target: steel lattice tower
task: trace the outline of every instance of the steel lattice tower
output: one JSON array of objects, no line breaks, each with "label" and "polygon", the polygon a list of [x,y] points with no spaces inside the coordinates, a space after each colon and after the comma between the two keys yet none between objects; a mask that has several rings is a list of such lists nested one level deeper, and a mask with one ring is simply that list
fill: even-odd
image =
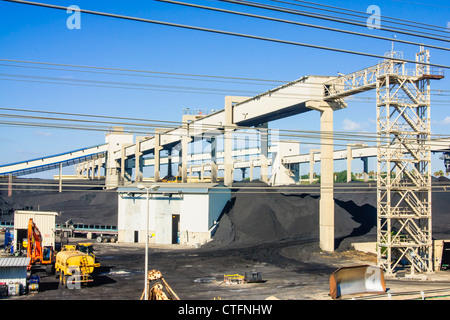
[{"label": "steel lattice tower", "polygon": [[[442,74],[434,74],[430,67],[421,63],[429,63],[429,50],[423,50],[416,55],[417,64],[414,70],[406,69],[403,61],[389,59],[379,64],[376,86],[377,102],[377,133],[378,137],[377,172],[377,245],[378,265],[384,268],[386,274],[391,274],[396,270],[403,268],[410,269],[411,274],[433,271],[431,187],[430,112],[430,80],[442,78]],[[390,58],[402,58],[401,53],[390,51]]]}]

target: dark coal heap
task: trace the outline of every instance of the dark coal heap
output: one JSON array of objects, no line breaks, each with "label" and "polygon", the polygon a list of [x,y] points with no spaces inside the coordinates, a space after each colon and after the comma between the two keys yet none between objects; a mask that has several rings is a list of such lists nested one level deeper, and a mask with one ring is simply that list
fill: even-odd
[{"label": "dark coal heap", "polygon": [[[303,239],[319,239],[319,185],[304,186],[270,187],[259,181],[238,182],[233,185],[232,198],[223,211],[212,241],[205,246],[211,247],[242,246],[277,241]],[[32,186],[13,191],[12,197],[8,197],[7,190],[0,191],[0,221],[13,221],[13,210],[23,209],[61,212],[56,223],[63,223],[70,219],[75,223],[107,225],[117,225],[118,211],[118,193],[114,190],[105,190],[99,185],[92,184],[78,188],[64,188],[62,193],[57,192],[57,185],[46,191],[42,191],[42,187]],[[336,248],[347,248],[351,242],[376,240],[376,183],[354,183],[335,184],[334,196],[335,200],[335,230]],[[450,187],[450,180],[442,177],[433,179],[432,208],[433,238],[438,239],[448,239],[450,232],[450,200],[446,186]],[[42,180],[38,183],[55,183],[54,179],[46,182]],[[76,181],[69,183],[76,185]]]}]

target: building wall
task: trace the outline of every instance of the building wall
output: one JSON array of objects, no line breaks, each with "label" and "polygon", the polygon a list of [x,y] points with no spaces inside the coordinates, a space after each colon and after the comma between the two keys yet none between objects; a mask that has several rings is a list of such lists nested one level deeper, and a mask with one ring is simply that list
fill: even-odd
[{"label": "building wall", "polygon": [[[210,190],[206,193],[183,193],[182,195],[174,194],[170,197],[162,194],[153,195],[149,200],[149,243],[170,244],[174,243],[172,225],[174,216],[179,215],[179,229],[178,240],[181,245],[192,245],[203,244],[210,240],[210,229],[217,220],[226,204],[230,199],[230,191],[225,191],[217,192]],[[134,242],[145,243],[147,202],[146,199],[146,194],[119,193],[118,236],[118,241],[123,242]]]},{"label": "building wall", "polygon": [[43,246],[55,246],[55,219],[58,213],[57,212],[35,211],[15,211],[14,216],[14,248],[17,248],[17,241],[21,242],[24,239],[18,239],[18,229],[23,229],[27,230],[28,228],[29,219],[32,218],[35,224],[39,230],[41,234],[43,240]]},{"label": "building wall", "polygon": [[19,283],[24,287],[22,288],[26,288],[26,283],[27,273],[26,266],[24,267],[4,267],[0,268],[0,283],[4,282],[4,283],[8,284]]}]

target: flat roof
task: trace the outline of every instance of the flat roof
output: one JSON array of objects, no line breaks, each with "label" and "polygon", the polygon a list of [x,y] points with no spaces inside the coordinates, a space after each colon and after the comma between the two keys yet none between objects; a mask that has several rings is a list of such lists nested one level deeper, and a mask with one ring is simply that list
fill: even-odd
[{"label": "flat roof", "polygon": [[14,211],[14,214],[29,214],[46,215],[53,215],[57,216],[58,214],[58,212],[46,211],[35,211],[21,210],[18,210]]},{"label": "flat roof", "polygon": [[159,189],[155,191],[151,191],[151,193],[156,194],[167,192],[171,192],[171,193],[179,191],[185,193],[208,193],[212,189],[216,188],[220,188],[231,189],[219,183],[134,183],[129,185],[117,188],[118,193],[126,193],[130,192],[137,193],[146,193],[146,189],[140,189],[136,186],[139,184],[142,184],[147,187],[155,186],[159,186]]},{"label": "flat roof", "polygon": [[9,257],[5,258],[0,258],[0,268],[15,267],[27,267],[29,263],[30,259],[29,257]]}]

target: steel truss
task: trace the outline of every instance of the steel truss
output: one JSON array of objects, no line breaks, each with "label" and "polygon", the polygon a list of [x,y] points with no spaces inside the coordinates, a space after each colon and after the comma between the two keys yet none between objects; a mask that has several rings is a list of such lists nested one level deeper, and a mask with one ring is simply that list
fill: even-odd
[{"label": "steel truss", "polygon": [[[389,68],[379,69],[376,82],[378,151],[377,158],[377,262],[388,275],[401,268],[409,269],[411,274],[433,272],[431,189],[431,152],[429,144],[430,138],[430,81],[433,77],[428,65],[417,64],[415,70],[405,69],[405,63],[395,60],[387,60]],[[429,63],[429,50],[423,50],[416,55],[416,61]],[[401,58],[400,53],[390,52],[391,58]],[[387,62],[383,62],[385,68]]]},{"label": "steel truss", "polygon": [[430,80],[443,78],[443,69],[435,70],[422,63],[429,63],[429,51],[422,48],[416,56],[417,63],[414,69],[406,69],[406,63],[398,60],[403,58],[400,52],[388,52],[385,59],[375,66],[336,78],[324,84],[325,100],[337,100],[361,92],[376,89],[377,101],[377,255],[378,266],[382,267],[387,274],[393,274],[395,270],[408,269],[413,273],[433,272],[431,193],[430,104]]}]

